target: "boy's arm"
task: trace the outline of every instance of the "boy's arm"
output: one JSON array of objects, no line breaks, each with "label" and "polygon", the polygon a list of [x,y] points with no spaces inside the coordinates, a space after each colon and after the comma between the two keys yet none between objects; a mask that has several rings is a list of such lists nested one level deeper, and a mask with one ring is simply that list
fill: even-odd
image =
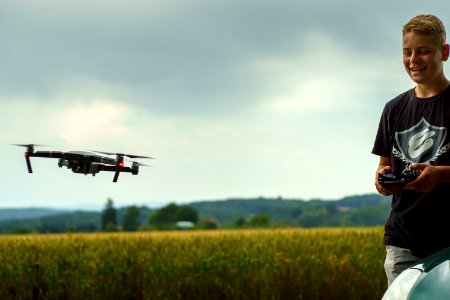
[{"label": "boy's arm", "polygon": [[420,170],[421,172],[420,176],[415,180],[407,184],[404,188],[410,190],[414,190],[420,192],[430,192],[435,189],[438,184],[443,183],[450,183],[450,166],[433,166],[428,164],[419,163],[411,165],[411,169],[416,170]]}]

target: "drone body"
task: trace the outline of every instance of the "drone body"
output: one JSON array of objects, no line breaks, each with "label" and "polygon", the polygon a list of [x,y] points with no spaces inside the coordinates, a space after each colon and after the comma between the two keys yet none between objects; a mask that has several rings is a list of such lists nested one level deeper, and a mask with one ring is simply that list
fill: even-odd
[{"label": "drone body", "polygon": [[115,155],[117,158],[112,158],[100,155],[92,152],[80,151],[71,151],[67,152],[57,151],[35,151],[34,147],[39,145],[31,144],[14,144],[17,146],[27,147],[27,151],[24,153],[28,170],[29,173],[33,173],[30,157],[58,158],[58,167],[66,167],[75,173],[90,174],[94,176],[101,171],[108,171],[115,172],[113,182],[117,182],[120,172],[127,172],[136,175],[139,173],[139,166],[146,166],[137,162],[133,161],[131,166],[125,166],[124,157],[135,158],[146,158],[150,159],[151,157],[126,154],[122,153],[113,153],[94,151],[107,155]]}]

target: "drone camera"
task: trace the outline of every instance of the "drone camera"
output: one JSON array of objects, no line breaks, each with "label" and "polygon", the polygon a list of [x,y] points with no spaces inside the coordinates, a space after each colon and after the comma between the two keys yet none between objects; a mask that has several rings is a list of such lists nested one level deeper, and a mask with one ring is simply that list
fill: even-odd
[{"label": "drone camera", "polygon": [[138,175],[139,171],[139,164],[135,162],[134,161],[131,167],[131,171],[132,175]]},{"label": "drone camera", "polygon": [[63,158],[60,158],[58,162],[58,166],[61,167],[66,166],[64,167],[70,168],[72,167],[69,167],[69,162]]},{"label": "drone camera", "polygon": [[97,163],[92,163],[89,168],[89,169],[88,173],[93,175],[94,177],[95,175],[95,174],[101,171],[103,166],[103,164]]},{"label": "drone camera", "polygon": [[75,173],[79,173],[81,170],[81,165],[77,162],[76,162],[72,164],[71,170]]}]

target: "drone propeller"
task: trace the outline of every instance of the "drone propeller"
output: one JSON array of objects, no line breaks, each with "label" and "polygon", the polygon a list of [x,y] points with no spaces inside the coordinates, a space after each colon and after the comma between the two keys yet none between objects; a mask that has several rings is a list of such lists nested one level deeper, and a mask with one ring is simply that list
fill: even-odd
[{"label": "drone propeller", "polygon": [[101,153],[107,155],[115,155],[117,157],[127,157],[133,159],[137,158],[150,159],[154,159],[153,157],[143,156],[130,154],[120,153],[102,152],[103,151],[90,150],[99,153]]},{"label": "drone propeller", "polygon": [[38,144],[12,144],[12,145],[25,147],[36,146],[46,146],[48,145]]},{"label": "drone propeller", "polygon": [[133,161],[129,161],[131,162],[133,166],[138,166],[151,167],[151,165],[144,164],[139,162]]},{"label": "drone propeller", "polygon": [[25,147],[27,148],[27,152],[34,152],[34,147],[42,146],[46,146],[48,145],[36,144],[12,144],[12,145],[21,147]]}]

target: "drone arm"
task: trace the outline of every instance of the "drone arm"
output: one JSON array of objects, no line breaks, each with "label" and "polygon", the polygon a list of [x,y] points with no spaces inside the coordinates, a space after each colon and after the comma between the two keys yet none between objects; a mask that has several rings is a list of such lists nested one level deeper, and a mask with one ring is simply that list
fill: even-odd
[{"label": "drone arm", "polygon": [[100,171],[108,171],[115,172],[113,180],[113,182],[117,182],[119,175],[122,172],[126,172],[131,173],[135,172],[131,169],[133,168],[117,165],[118,166],[112,165],[102,165]]},{"label": "drone arm", "polygon": [[25,157],[28,170],[29,173],[33,173],[30,159],[28,152],[25,152]]},{"label": "drone arm", "polygon": [[114,176],[113,181],[113,182],[117,182],[120,172],[120,169],[117,169]]},{"label": "drone arm", "polygon": [[29,157],[30,156],[36,157],[53,158],[62,158],[64,153],[59,151],[36,151],[38,152],[30,153]]},{"label": "drone arm", "polygon": [[38,157],[57,158],[62,158],[63,156],[63,152],[55,151],[39,151],[35,152],[31,151],[27,151],[26,153],[25,151],[25,156],[27,167],[29,173],[33,173],[30,157]]}]

